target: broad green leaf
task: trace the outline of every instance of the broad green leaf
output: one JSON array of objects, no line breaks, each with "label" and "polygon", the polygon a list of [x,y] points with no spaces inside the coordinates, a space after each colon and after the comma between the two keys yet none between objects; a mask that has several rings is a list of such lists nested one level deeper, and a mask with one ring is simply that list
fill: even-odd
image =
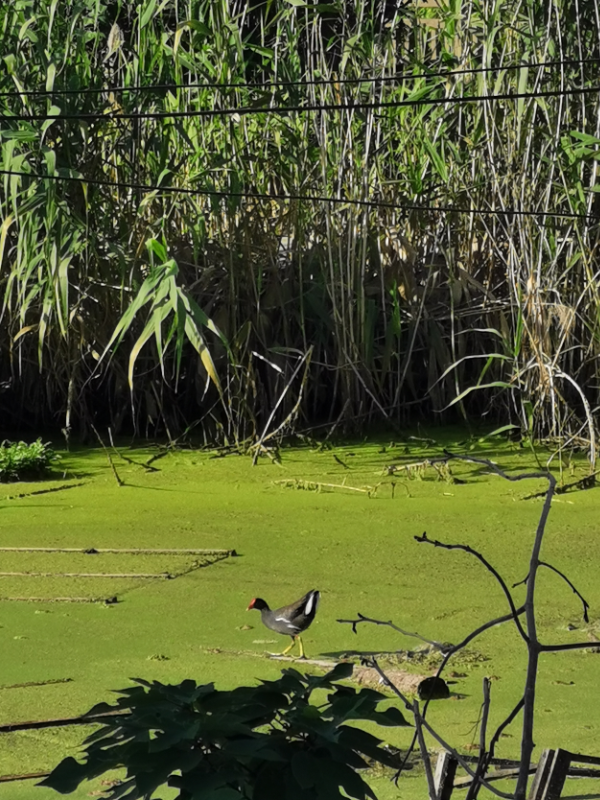
[{"label": "broad green leaf", "polygon": [[200,356],[205,369],[214,384],[221,394],[221,384],[213,361],[209,351],[205,344],[204,340],[198,329],[197,325],[190,315],[185,315],[185,332],[189,340]]},{"label": "broad green leaf", "polygon": [[506,432],[510,430],[519,430],[520,426],[513,424],[508,424],[500,427],[496,429],[482,437],[479,437],[477,441],[480,443],[488,439]]},{"label": "broad green leaf", "polygon": [[301,751],[294,754],[291,760],[291,767],[294,777],[302,789],[309,789],[316,785],[319,778],[319,767],[318,760],[305,751]]},{"label": "broad green leaf", "polygon": [[600,138],[594,136],[590,134],[578,131],[570,131],[570,136],[577,139],[583,143],[592,146],[596,146],[600,145]]},{"label": "broad green leaf", "polygon": [[52,105],[48,112],[48,116],[46,120],[42,123],[41,129],[42,139],[43,140],[45,134],[50,127],[54,123],[61,113],[61,108],[55,105]]},{"label": "broad green leaf", "polygon": [[448,173],[445,162],[433,143],[428,138],[424,138],[423,143],[432,161],[436,171],[443,183],[448,183]]},{"label": "broad green leaf", "polygon": [[54,83],[56,72],[56,65],[52,62],[48,64],[46,76],[46,85],[45,87],[47,92],[51,92],[54,87]]},{"label": "broad green leaf", "polygon": [[448,408],[457,403],[472,392],[479,389],[494,388],[502,388],[504,389],[517,388],[516,385],[502,381],[495,381],[493,382],[469,387],[462,392],[448,404],[445,408]]},{"label": "broad green leaf", "polygon": [[[146,6],[141,15],[140,22],[140,29],[145,28],[152,18],[154,14],[156,8],[156,4],[157,0],[150,0]],[[144,7],[141,3],[140,10]]]}]

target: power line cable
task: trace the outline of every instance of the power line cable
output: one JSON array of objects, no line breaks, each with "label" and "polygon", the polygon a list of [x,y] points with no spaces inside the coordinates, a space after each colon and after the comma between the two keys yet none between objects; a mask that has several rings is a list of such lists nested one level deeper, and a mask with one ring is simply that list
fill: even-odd
[{"label": "power line cable", "polygon": [[397,73],[387,76],[365,76],[353,78],[323,79],[305,79],[292,81],[240,82],[205,82],[186,84],[151,84],[143,86],[70,89],[49,89],[0,91],[0,97],[49,96],[61,96],[127,92],[132,93],[151,91],[160,91],[200,89],[269,89],[279,87],[291,87],[341,85],[369,83],[386,83],[403,80],[417,80],[423,78],[448,77],[491,72],[510,71],[529,68],[549,68],[600,62],[600,58],[584,58],[542,62],[526,62],[514,65],[504,65],[496,67],[482,67],[457,70],[447,70],[419,73]]},{"label": "power line cable", "polygon": [[6,122],[15,121],[81,120],[130,120],[184,118],[209,118],[223,116],[245,116],[254,114],[267,113],[282,116],[289,113],[306,112],[368,110],[422,106],[428,105],[432,106],[474,103],[475,102],[493,102],[501,100],[535,99],[600,93],[600,86],[594,86],[560,90],[482,95],[436,99],[419,99],[395,101],[357,102],[257,107],[252,106],[217,109],[203,109],[188,111],[134,112],[111,112],[103,113],[85,112],[70,114],[18,114],[12,115],[0,114],[0,121]]},{"label": "power line cable", "polygon": [[117,182],[94,179],[87,179],[81,176],[58,174],[53,175],[21,172],[0,169],[0,174],[43,180],[68,181],[112,188],[134,190],[149,192],[160,192],[198,196],[214,196],[222,199],[243,198],[248,199],[317,202],[365,207],[387,208],[391,210],[490,215],[571,219],[600,220],[600,215],[593,215],[571,212],[543,212],[515,209],[489,209],[473,208],[467,209],[450,206],[426,206],[410,204],[398,204],[386,201],[342,198],[323,195],[303,195],[286,193],[232,192],[203,188],[202,189],[142,184],[130,182]]}]

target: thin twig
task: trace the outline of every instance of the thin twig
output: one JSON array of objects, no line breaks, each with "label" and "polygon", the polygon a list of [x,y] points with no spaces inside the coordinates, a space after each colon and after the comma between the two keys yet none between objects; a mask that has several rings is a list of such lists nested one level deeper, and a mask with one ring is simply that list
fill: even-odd
[{"label": "thin twig", "polygon": [[524,699],[520,698],[518,702],[506,719],[498,727],[491,739],[489,749],[486,760],[486,770],[494,758],[495,747],[504,729],[512,722],[523,707]]},{"label": "thin twig", "polygon": [[[259,453],[264,441],[272,436],[281,429],[281,425],[272,433],[267,435],[271,423],[279,407],[283,401],[302,365],[307,361],[307,370],[313,351],[312,345],[307,352],[303,355],[293,372],[288,382],[281,393],[266,422],[262,433],[257,443],[250,449],[254,449],[253,466],[257,461]],[[302,384],[303,389],[306,371]]]},{"label": "thin twig", "polygon": [[[588,623],[589,619],[588,615],[589,603],[584,598],[574,585],[564,573],[552,565],[547,562],[539,560],[538,565],[543,566],[551,570],[560,576],[569,585],[573,592],[578,596],[582,603],[583,607],[583,617],[585,622]],[[513,584],[513,588],[526,583],[529,576],[528,574],[523,580]]]},{"label": "thin twig", "polygon": [[599,644],[589,641],[588,642],[584,642],[564,644],[549,645],[539,644],[539,652],[555,652],[579,649],[584,649],[588,648],[598,652]]},{"label": "thin twig", "polygon": [[480,731],[479,756],[479,760],[476,767],[475,776],[467,792],[466,800],[476,800],[481,784],[481,778],[485,777],[487,764],[486,759],[487,754],[486,747],[486,737],[490,703],[490,691],[491,683],[488,677],[483,677],[483,698]]},{"label": "thin twig", "polygon": [[435,785],[429,756],[423,734],[423,721],[420,714],[418,701],[414,700],[412,709],[415,722],[416,732],[422,759],[424,766],[429,792],[430,800],[437,800],[437,793]]},{"label": "thin twig", "polygon": [[425,532],[420,536],[413,537],[417,542],[430,544],[436,547],[440,547],[444,549],[453,550],[458,549],[475,556],[488,570],[496,579],[503,591],[509,604],[515,624],[524,641],[528,642],[528,637],[518,618],[516,606],[507,585],[498,572],[483,555],[473,548],[468,545],[458,544],[448,544],[435,540],[430,540]]},{"label": "thin twig", "polygon": [[[465,637],[462,641],[446,650],[442,661],[434,677],[440,677],[452,655],[461,650],[475,638],[488,629],[504,622],[514,620],[514,614],[510,613],[484,623]],[[384,682],[402,701],[408,710],[413,710],[410,702],[396,686],[393,682],[379,666],[374,657],[364,662],[367,666],[374,668]],[[358,613],[358,620],[336,620],[341,623],[351,624],[356,633],[355,626],[363,622],[368,622],[374,624],[389,626],[405,635],[414,636],[434,645],[437,644],[417,634],[412,634],[401,629],[392,623],[368,618]],[[393,777],[396,784],[405,768],[417,742],[417,736],[416,731],[407,750],[402,763]],[[422,715],[424,719],[431,699],[427,699],[424,705]],[[520,615],[524,613],[526,607],[522,606],[516,609],[516,614]],[[497,732],[498,737],[501,734]]]},{"label": "thin twig", "polygon": [[390,627],[405,636],[416,638],[434,647],[443,652],[447,651],[453,645],[443,644],[429,639],[417,633],[405,631],[390,621],[385,621],[369,618],[357,612],[358,619],[354,620],[338,619],[336,621],[342,624],[350,624],[354,633],[357,634],[356,625],[363,623],[367,623]]},{"label": "thin twig", "polygon": [[[421,724],[441,746],[449,752],[458,762],[461,767],[475,780],[475,771],[473,771],[463,757],[447,742],[437,733],[422,715],[421,718]],[[497,796],[510,800],[514,800],[513,795],[501,791],[491,786],[482,776],[479,780],[484,787]]]},{"label": "thin twig", "polygon": [[119,487],[121,487],[125,485],[121,478],[119,476],[111,456],[110,452],[104,443],[97,430],[93,424],[90,425],[95,434],[108,459],[111,469]]},{"label": "thin twig", "polygon": [[132,465],[137,466],[142,468],[148,472],[159,472],[158,468],[153,467],[146,463],[139,463],[127,456],[120,452],[114,444],[112,432],[111,428],[109,426],[108,431],[110,444],[115,453],[123,460]]}]

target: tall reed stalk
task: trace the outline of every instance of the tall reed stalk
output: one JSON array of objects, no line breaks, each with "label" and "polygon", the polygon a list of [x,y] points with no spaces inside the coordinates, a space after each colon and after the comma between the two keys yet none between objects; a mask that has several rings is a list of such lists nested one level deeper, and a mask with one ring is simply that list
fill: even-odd
[{"label": "tall reed stalk", "polygon": [[[516,424],[530,436],[557,438],[565,445],[587,447],[594,462],[600,390],[600,302],[598,253],[600,96],[567,92],[597,85],[597,62],[565,63],[599,57],[600,10],[594,2],[523,0],[441,0],[437,8],[349,0],[337,5],[229,0],[144,0],[137,6],[98,0],[16,0],[0,8],[0,93],[0,105],[1,169],[19,173],[84,177],[88,183],[3,175],[0,192],[1,408],[12,424],[53,424],[85,434],[94,421],[147,434],[176,434],[198,421],[206,439],[256,440],[279,402],[272,427],[286,430],[335,421],[405,423],[422,415]],[[249,106],[257,113],[234,116],[114,119],[108,111],[176,112]],[[260,107],[309,104],[394,103],[409,100],[431,101],[418,105],[269,113]],[[243,193],[313,196],[428,207],[423,211],[312,200],[252,199]],[[95,120],[23,121],[10,115],[58,112],[101,113]],[[455,98],[531,92],[528,98],[456,103]],[[97,89],[102,92],[29,96],[24,89]],[[195,188],[232,195],[163,193],[161,187]],[[493,71],[437,76],[435,72],[493,66]],[[98,185],[93,181],[157,186],[154,190]],[[110,89],[176,83],[140,93]],[[305,371],[296,368],[312,347]],[[549,212],[590,216],[556,218]],[[195,83],[229,85],[181,88]]]}]

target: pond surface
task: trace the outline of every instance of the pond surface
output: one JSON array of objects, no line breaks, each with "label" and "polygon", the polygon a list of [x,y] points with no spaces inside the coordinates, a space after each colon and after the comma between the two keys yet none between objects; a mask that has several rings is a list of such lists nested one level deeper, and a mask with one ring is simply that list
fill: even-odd
[{"label": "pond surface", "polygon": [[[224,688],[276,677],[284,665],[268,658],[264,652],[282,650],[290,641],[262,627],[258,613],[245,613],[250,599],[260,595],[273,607],[287,604],[314,587],[322,591],[318,617],[303,637],[308,658],[335,659],[347,653],[384,653],[391,667],[430,675],[436,659],[405,655],[421,644],[388,628],[360,625],[357,633],[335,621],[362,613],[438,641],[457,642],[483,622],[508,611],[501,589],[474,556],[415,542],[415,535],[472,545],[501,572],[509,586],[524,578],[543,499],[523,499],[546,488],[543,479],[511,484],[473,464],[452,462],[450,474],[427,466],[405,467],[442,454],[442,447],[492,459],[511,473],[538,469],[531,451],[497,438],[465,443],[464,432],[445,431],[434,439],[412,438],[281,450],[281,464],[262,457],[254,467],[250,457],[191,450],[173,451],[153,462],[154,472],[141,466],[160,451],[155,448],[122,448],[130,463],[113,453],[114,466],[124,486],[119,485],[103,451],[94,448],[61,454],[64,477],[42,483],[0,486],[0,548],[51,548],[56,552],[0,550],[0,724],[77,716],[127,684],[131,676],[176,683],[188,677]],[[586,641],[600,635],[600,583],[598,579],[600,491],[594,489],[563,494],[553,501],[542,557],[567,574],[590,604],[590,624],[583,623],[580,601],[557,575],[545,569],[538,581],[538,631],[544,642]],[[492,679],[491,731],[504,719],[520,697],[525,675],[525,646],[512,625],[506,623],[485,633],[448,667],[453,697],[433,703],[428,717],[444,738],[464,752],[475,754],[484,675]],[[538,681],[535,759],[546,746],[600,755],[599,654],[589,651],[543,655]],[[45,771],[76,750],[88,729],[72,726],[0,734],[0,775]],[[384,775],[373,780],[381,800],[426,798],[423,776],[417,771],[394,788]],[[47,799],[59,796],[25,781],[0,784],[0,800]],[[520,744],[520,717],[500,740],[497,756],[515,758]],[[411,730],[370,729],[403,748],[410,742]],[[225,553],[81,552],[87,550],[236,550],[236,557]],[[584,477],[587,467],[583,456],[563,473],[563,483]],[[576,782],[564,794],[593,793],[592,783]],[[71,796],[80,799],[103,787],[92,785]],[[523,602],[525,588],[513,589],[516,604]],[[550,451],[537,451],[543,464]],[[33,494],[49,487],[60,491]]]}]

